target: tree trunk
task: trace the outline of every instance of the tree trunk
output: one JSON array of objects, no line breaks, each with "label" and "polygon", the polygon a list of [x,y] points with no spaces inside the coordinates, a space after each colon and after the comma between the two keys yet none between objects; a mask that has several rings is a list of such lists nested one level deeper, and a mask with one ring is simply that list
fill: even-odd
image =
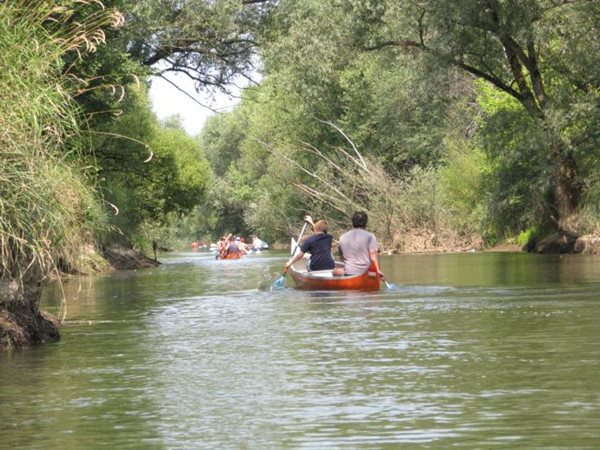
[{"label": "tree trunk", "polygon": [[555,210],[556,214],[555,221],[559,230],[577,235],[578,234],[578,210],[582,194],[582,185],[578,179],[578,170],[574,159],[572,153],[557,152],[558,162],[556,170],[556,176],[554,184],[554,190]]},{"label": "tree trunk", "polygon": [[35,284],[23,285],[16,280],[0,280],[0,353],[13,349],[23,349],[42,343],[56,341],[60,339],[57,322],[55,318],[39,310],[39,301],[41,294],[41,286]]}]

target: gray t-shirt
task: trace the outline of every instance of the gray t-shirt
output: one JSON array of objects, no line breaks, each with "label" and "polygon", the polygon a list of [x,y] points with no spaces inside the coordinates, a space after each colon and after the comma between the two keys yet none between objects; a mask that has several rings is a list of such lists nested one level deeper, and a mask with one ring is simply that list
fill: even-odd
[{"label": "gray t-shirt", "polygon": [[377,244],[375,236],[371,233],[361,228],[355,228],[341,235],[339,242],[339,248],[345,263],[345,274],[350,275],[354,275],[361,274],[367,271],[371,263],[370,256],[370,251],[377,251]]}]

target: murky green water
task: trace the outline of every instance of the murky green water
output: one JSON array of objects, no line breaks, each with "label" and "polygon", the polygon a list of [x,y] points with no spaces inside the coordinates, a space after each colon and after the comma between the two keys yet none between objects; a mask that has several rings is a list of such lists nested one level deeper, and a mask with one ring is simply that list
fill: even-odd
[{"label": "murky green water", "polygon": [[[120,449],[409,448],[563,448],[600,449],[600,257],[550,257],[519,254],[474,254],[382,257],[382,269],[399,290],[374,293],[327,293],[259,290],[278,277],[286,255],[266,252],[240,261],[216,261],[203,252],[165,256],[161,268],[71,281],[64,286],[67,298],[67,321],[62,329],[63,341],[28,352],[0,356],[0,447],[14,449]],[[60,303],[58,288],[46,291],[45,308],[57,314]]]}]

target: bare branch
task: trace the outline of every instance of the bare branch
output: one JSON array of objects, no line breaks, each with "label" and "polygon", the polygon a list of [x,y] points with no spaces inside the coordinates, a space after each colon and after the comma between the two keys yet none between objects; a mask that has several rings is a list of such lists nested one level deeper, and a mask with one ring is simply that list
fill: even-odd
[{"label": "bare branch", "polygon": [[219,113],[219,111],[211,107],[206,105],[201,102],[196,98],[181,88],[175,83],[170,80],[161,74],[156,75],[170,84],[187,97],[196,103],[200,106],[210,110],[211,111],[217,113]]},{"label": "bare branch", "polygon": [[372,46],[366,47],[365,50],[370,51],[378,50],[389,46],[401,47],[402,49],[415,48],[431,54],[445,61],[450,64],[460,68],[477,77],[486,80],[501,90],[507,93],[521,102],[523,101],[522,95],[517,91],[500,79],[475,67],[449,56],[440,53],[420,43],[409,40],[403,40],[399,41],[391,40],[389,41],[383,41]]},{"label": "bare branch", "polygon": [[[369,172],[369,170],[364,159],[358,150],[353,142],[339,127],[332,123],[327,121],[323,121],[319,119],[316,119],[321,122],[326,124],[336,129],[346,140],[352,147],[354,151],[358,157],[359,164],[365,171]],[[358,164],[357,160],[353,158],[354,161]]]}]

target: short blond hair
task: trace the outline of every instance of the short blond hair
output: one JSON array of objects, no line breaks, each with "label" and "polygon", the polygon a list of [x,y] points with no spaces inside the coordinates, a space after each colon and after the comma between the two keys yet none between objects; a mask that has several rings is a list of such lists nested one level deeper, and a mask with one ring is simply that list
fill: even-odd
[{"label": "short blond hair", "polygon": [[328,225],[327,221],[323,220],[319,220],[314,224],[313,228],[315,232],[320,232],[327,233],[328,231]]}]

